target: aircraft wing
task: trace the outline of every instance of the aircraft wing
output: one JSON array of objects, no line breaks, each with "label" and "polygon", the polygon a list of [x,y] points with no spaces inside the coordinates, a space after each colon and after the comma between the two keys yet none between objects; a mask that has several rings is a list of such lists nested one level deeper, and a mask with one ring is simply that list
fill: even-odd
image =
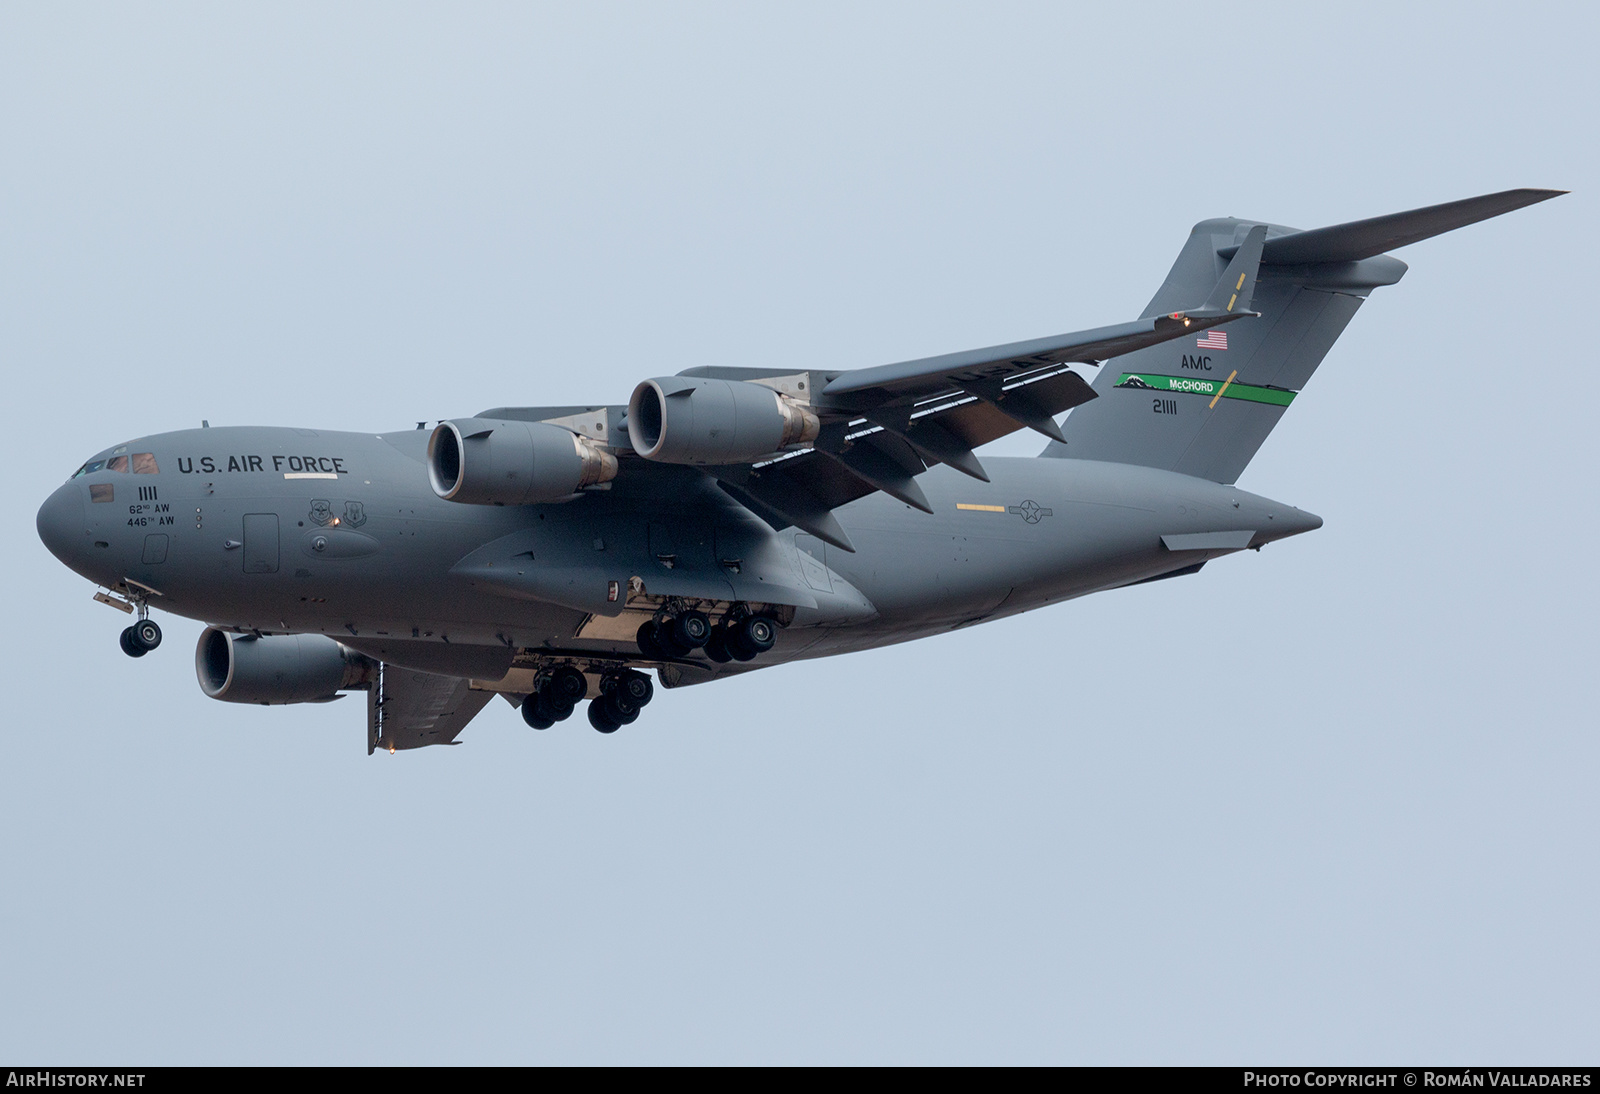
[{"label": "aircraft wing", "polygon": [[[1107,327],[858,370],[793,373],[761,368],[697,367],[678,374],[682,377],[758,384],[802,405],[815,424],[814,441],[761,456],[753,463],[695,464],[733,498],[776,529],[796,526],[845,551],[855,550],[831,511],[878,490],[926,512],[933,511],[915,478],[933,464],[942,462],[978,480],[989,481],[974,449],[1025,427],[1056,441],[1063,439],[1054,417],[1097,396],[1071,364],[1098,362],[1248,317],[1268,226],[1257,224],[1235,250],[1207,299],[1190,308]],[[634,431],[622,406],[597,407],[500,407],[477,415],[482,421],[519,420],[557,425],[622,455],[633,455],[618,440]],[[662,398],[693,397],[697,385],[656,380]]]},{"label": "aircraft wing", "polygon": [[383,664],[368,696],[368,754],[380,748],[393,751],[416,748],[432,744],[450,744],[493,697],[492,692],[471,690],[467,679],[420,672]]},{"label": "aircraft wing", "polygon": [[[730,495],[775,527],[797,526],[846,551],[854,550],[831,510],[879,489],[923,511],[932,511],[915,477],[933,463],[943,463],[984,482],[989,479],[973,449],[1025,427],[1056,441],[1063,439],[1054,417],[1096,396],[1088,383],[1068,366],[1101,361],[1256,314],[1249,310],[1267,229],[1260,224],[1240,244],[1208,299],[1194,308],[1085,331],[858,370],[813,374],[809,407],[820,418],[821,430],[811,449],[787,452],[758,464],[705,467]],[[681,375],[760,382],[783,389],[781,378],[771,370],[697,367]]]}]

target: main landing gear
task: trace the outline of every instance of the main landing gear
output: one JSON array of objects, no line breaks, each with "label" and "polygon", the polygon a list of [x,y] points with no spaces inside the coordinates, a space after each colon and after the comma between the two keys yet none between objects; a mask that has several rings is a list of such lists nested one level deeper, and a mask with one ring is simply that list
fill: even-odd
[{"label": "main landing gear", "polygon": [[[520,709],[526,724],[541,731],[572,716],[577,704],[590,696],[590,680],[598,676],[597,694],[588,701],[587,718],[598,732],[609,734],[636,721],[643,707],[653,699],[654,687],[649,675],[626,666],[627,657],[588,659],[578,655],[573,661],[540,670]],[[635,641],[647,661],[681,661],[701,650],[712,662],[749,661],[774,647],[779,622],[770,615],[756,613],[748,604],[734,604],[716,623],[703,611],[691,606],[694,602],[673,599],[637,629]]]},{"label": "main landing gear", "polygon": [[776,638],[776,625],[770,617],[754,614],[730,615],[714,627],[704,613],[691,610],[660,619],[652,619],[641,625],[636,636],[637,645],[645,657],[652,659],[683,658],[700,649],[713,662],[748,661],[772,648]]},{"label": "main landing gear", "polygon": [[570,666],[563,665],[554,669],[541,680],[537,691],[524,700],[521,709],[524,720],[532,728],[543,730],[571,716],[576,704],[587,694],[588,682],[583,673]]},{"label": "main landing gear", "polygon": [[653,684],[647,675],[633,670],[603,676],[600,683],[601,696],[590,702],[588,713],[589,722],[597,731],[609,734],[637,719],[641,710],[653,697]]},{"label": "main landing gear", "polygon": [[[588,719],[597,731],[609,734],[637,719],[641,710],[653,697],[654,688],[650,678],[641,672],[629,669],[605,674],[600,680],[600,695],[588,703]],[[570,666],[559,666],[541,679],[537,691],[525,699],[521,708],[524,720],[532,728],[543,730],[571,716],[577,703],[588,693],[588,682],[583,673]]]}]

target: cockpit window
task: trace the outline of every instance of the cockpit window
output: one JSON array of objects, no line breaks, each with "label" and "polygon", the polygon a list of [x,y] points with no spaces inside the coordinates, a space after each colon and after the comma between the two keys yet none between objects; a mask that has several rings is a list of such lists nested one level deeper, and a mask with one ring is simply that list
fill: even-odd
[{"label": "cockpit window", "polygon": [[114,486],[109,483],[96,483],[90,485],[90,501],[96,503],[107,503],[114,502]]},{"label": "cockpit window", "polygon": [[[158,463],[153,453],[143,453],[114,455],[108,459],[88,461],[72,474],[72,479],[103,470],[116,473],[159,474]],[[125,453],[126,445],[122,449]]]}]

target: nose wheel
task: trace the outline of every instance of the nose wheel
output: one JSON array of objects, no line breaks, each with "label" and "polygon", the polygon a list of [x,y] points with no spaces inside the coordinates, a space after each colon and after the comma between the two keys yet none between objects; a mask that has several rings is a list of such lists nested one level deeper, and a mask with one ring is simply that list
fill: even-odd
[{"label": "nose wheel", "polygon": [[116,592],[122,593],[126,599],[108,592],[95,592],[93,599],[124,612],[130,613],[137,612],[137,620],[122,631],[119,637],[119,643],[124,653],[131,657],[138,658],[155,649],[162,643],[162,631],[158,624],[149,618],[148,594],[161,595],[152,590],[135,582],[130,581],[116,587]]},{"label": "nose wheel", "polygon": [[163,639],[160,627],[152,620],[145,618],[121,631],[120,644],[123,652],[131,657],[141,657],[158,647]]}]

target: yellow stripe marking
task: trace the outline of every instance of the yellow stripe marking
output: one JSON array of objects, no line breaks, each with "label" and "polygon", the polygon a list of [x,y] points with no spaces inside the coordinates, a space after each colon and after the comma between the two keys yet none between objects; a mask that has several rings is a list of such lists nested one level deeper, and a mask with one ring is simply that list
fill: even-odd
[{"label": "yellow stripe marking", "polygon": [[1208,405],[1208,409],[1214,408],[1218,401],[1222,398],[1228,387],[1237,376],[1237,370],[1233,370],[1227,380]]},{"label": "yellow stripe marking", "polygon": [[1238,281],[1236,285],[1236,291],[1241,290],[1246,276],[1244,273],[1241,273]]},{"label": "yellow stripe marking", "polygon": [[1008,510],[1003,506],[974,504],[964,503],[958,503],[956,507],[960,510],[1004,513]]},{"label": "yellow stripe marking", "polygon": [[1230,301],[1227,310],[1231,311],[1237,298],[1237,292],[1230,297]]}]

